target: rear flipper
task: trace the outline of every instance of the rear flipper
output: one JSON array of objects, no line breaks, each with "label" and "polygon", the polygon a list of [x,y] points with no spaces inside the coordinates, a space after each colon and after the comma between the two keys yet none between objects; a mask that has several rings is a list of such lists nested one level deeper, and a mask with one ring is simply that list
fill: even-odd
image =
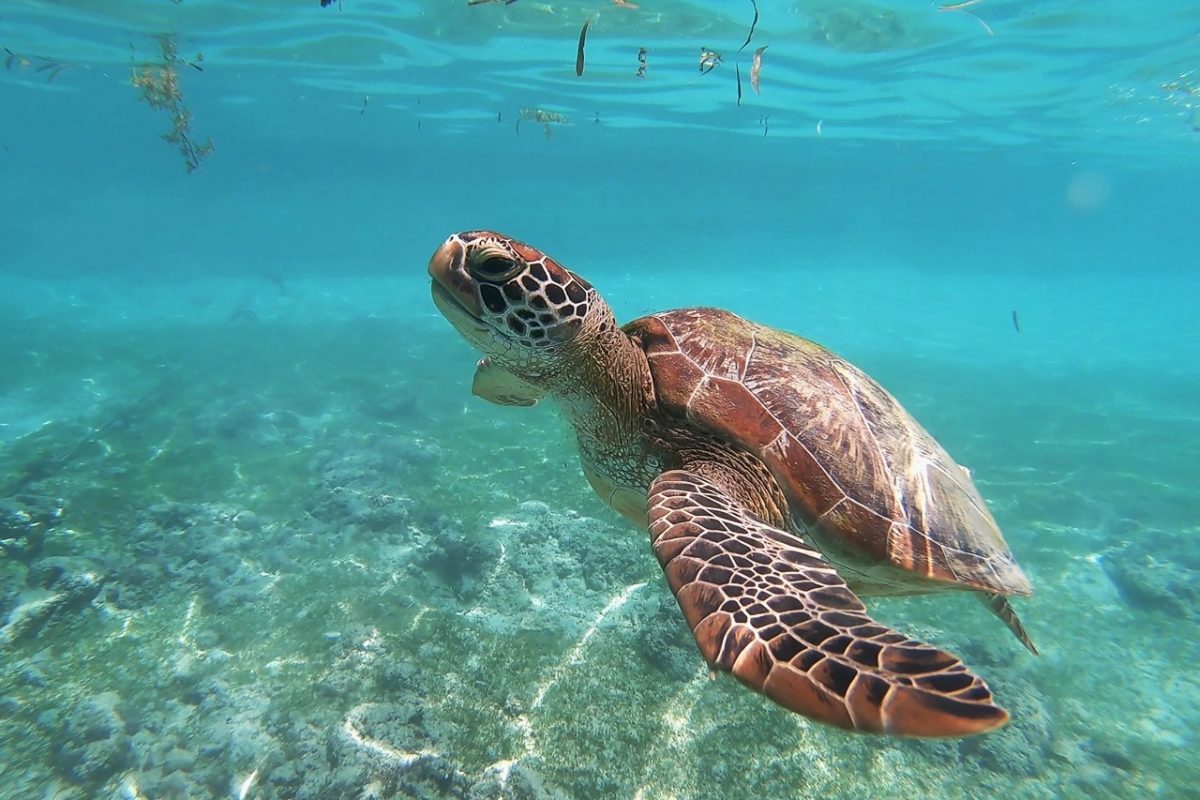
[{"label": "rear flipper", "polygon": [[1006,723],[1009,715],[994,703],[989,688],[953,655],[909,638],[873,620],[830,563],[798,537],[762,522],[732,498],[722,487],[695,472],[679,470],[664,473],[652,482],[649,492],[648,525],[654,551],[706,661],[783,706],[812,719],[851,730],[906,736],[960,736],[989,731]]},{"label": "rear flipper", "polygon": [[1034,655],[1040,655],[1006,596],[1001,594],[989,594],[983,593],[978,596],[996,616],[1000,618],[1021,643]]}]

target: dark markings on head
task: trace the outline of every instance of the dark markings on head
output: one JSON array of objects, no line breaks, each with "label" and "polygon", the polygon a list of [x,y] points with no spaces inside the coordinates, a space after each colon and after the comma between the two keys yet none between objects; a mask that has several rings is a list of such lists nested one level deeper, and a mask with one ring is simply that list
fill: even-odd
[{"label": "dark markings on head", "polygon": [[492,318],[493,326],[510,338],[517,337],[520,344],[530,348],[548,348],[570,340],[581,327],[589,309],[592,288],[589,284],[544,256],[535,259],[527,248],[498,237],[487,236],[469,241],[466,266],[476,285],[485,315]]}]

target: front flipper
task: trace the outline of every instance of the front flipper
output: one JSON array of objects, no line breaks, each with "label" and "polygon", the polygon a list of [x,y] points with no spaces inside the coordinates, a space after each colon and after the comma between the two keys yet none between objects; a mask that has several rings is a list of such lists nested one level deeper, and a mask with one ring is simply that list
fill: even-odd
[{"label": "front flipper", "polygon": [[478,362],[473,381],[472,394],[498,405],[529,407],[535,405],[543,395],[542,391],[494,363],[490,359],[485,357]]},{"label": "front flipper", "polygon": [[786,708],[813,719],[847,729],[904,736],[960,736],[988,731],[1006,723],[1009,714],[993,703],[989,688],[954,656],[877,624],[829,563],[800,538],[759,521],[733,501],[718,485],[693,473],[679,470],[662,473],[650,486],[648,524],[654,550],[705,659]]}]

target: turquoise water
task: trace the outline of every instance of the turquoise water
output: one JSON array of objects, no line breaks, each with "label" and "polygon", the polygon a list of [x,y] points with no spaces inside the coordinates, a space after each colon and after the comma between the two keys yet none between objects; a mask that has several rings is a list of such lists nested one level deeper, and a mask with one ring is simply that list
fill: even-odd
[{"label": "turquoise water", "polygon": [[[311,2],[8,0],[0,11],[0,177],[0,798],[744,797],[1196,797],[1195,731],[1200,722],[1200,350],[1197,203],[1200,192],[1200,7],[1188,2],[981,2],[946,13],[928,3],[761,2],[749,47],[750,2],[537,3]],[[594,283],[624,321],[666,307],[715,304],[826,344],[876,377],[971,471],[1036,591],[1015,603],[1042,655],[1029,656],[979,604],[956,594],[868,603],[879,619],[964,657],[1014,717],[1002,731],[973,739],[925,742],[857,736],[804,721],[723,677],[710,681],[644,534],[599,502],[579,472],[571,435],[550,408],[498,409],[469,394],[476,355],[431,306],[425,263],[450,232],[479,227],[498,229],[541,248]],[[172,109],[152,108],[131,79],[176,74],[190,142],[215,148],[192,161],[171,142]],[[591,15],[583,76],[574,71],[579,26]],[[763,44],[760,94],[749,83],[752,52]],[[721,52],[722,64],[700,75],[700,48]]]}]

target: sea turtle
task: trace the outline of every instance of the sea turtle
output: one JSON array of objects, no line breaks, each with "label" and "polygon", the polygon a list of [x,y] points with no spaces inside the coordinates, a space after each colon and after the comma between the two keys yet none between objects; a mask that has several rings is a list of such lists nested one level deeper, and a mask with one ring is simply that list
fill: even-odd
[{"label": "sea turtle", "polygon": [[787,708],[818,721],[853,730],[907,736],[957,736],[989,731],[1008,721],[986,685],[953,656],[871,620],[856,594],[904,595],[955,589],[978,592],[1028,647],[1033,648],[1005,596],[1031,594],[1031,587],[964,467],[959,466],[892,396],[863,372],[815,343],[711,307],[658,312],[621,326],[591,284],[534,248],[491,230],[453,234],[434,254],[428,267],[434,304],[470,344],[485,354],[474,375],[473,393],[498,405],[530,406],[544,398],[554,403],[575,431],[585,477],[603,500],[650,533],[651,544],[705,660]]}]

